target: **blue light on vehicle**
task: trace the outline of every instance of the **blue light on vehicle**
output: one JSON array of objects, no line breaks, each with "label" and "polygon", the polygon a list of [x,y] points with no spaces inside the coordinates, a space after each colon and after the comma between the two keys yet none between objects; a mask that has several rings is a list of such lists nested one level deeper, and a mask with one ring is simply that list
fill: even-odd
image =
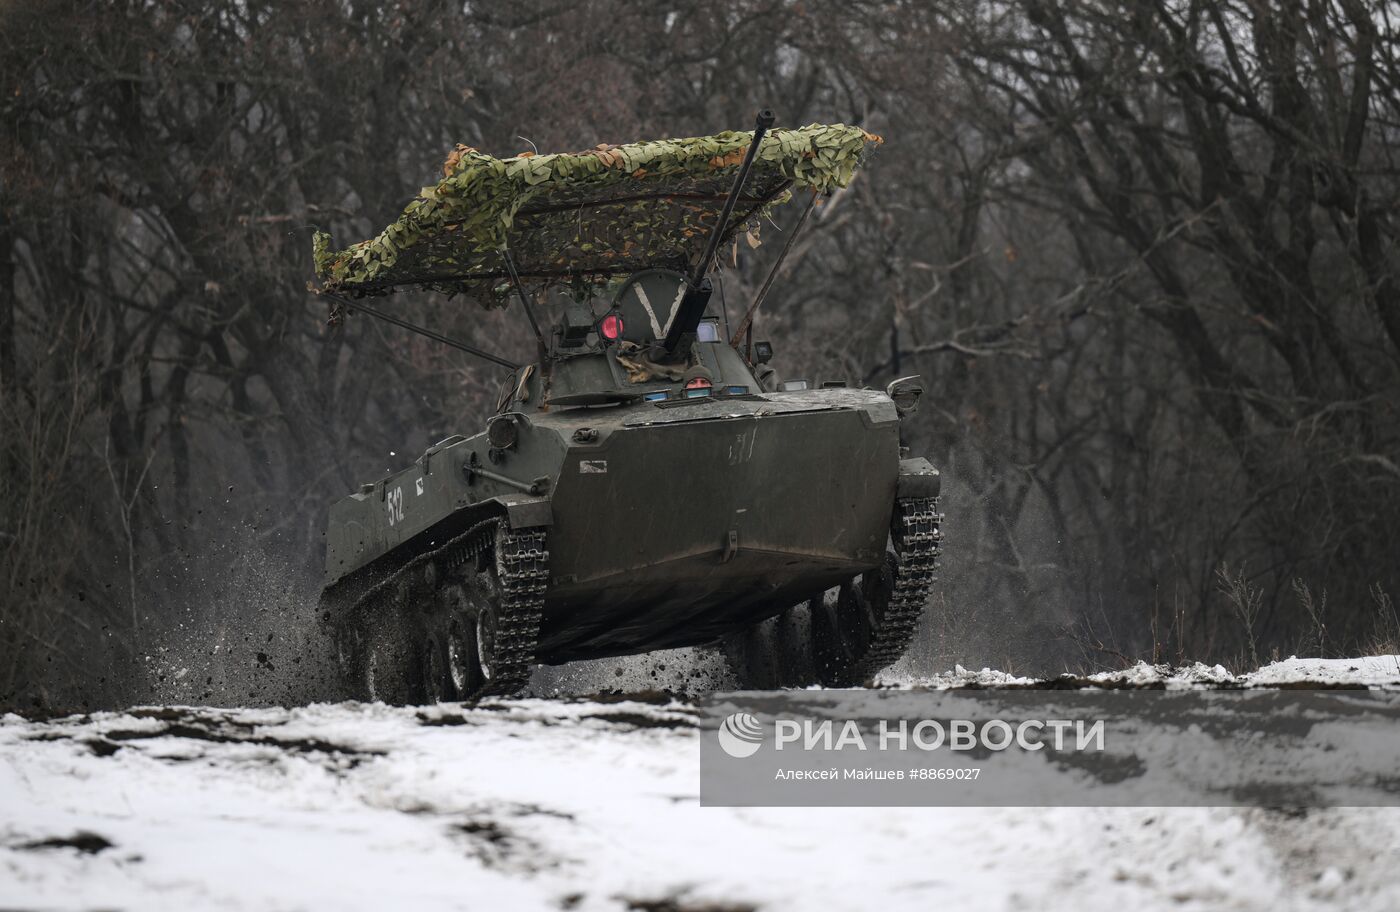
[{"label": "blue light on vehicle", "polygon": [[712,389],[709,386],[686,389],[685,394],[687,398],[691,398],[706,397],[711,395]]},{"label": "blue light on vehicle", "polygon": [[667,399],[669,394],[667,391],[659,391],[655,392],[645,393],[643,397],[645,401],[659,401]]},{"label": "blue light on vehicle", "polygon": [[749,388],[744,385],[730,385],[725,387],[725,393],[729,395],[739,395],[748,394]]}]

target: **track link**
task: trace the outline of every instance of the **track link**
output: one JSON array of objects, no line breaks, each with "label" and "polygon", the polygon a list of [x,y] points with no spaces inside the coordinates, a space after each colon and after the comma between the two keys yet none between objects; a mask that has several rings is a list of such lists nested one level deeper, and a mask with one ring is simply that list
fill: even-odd
[{"label": "track link", "polygon": [[501,597],[498,610],[496,674],[482,690],[482,694],[509,695],[523,688],[528,681],[538,642],[548,578],[548,552],[545,532],[541,530],[512,530],[502,526],[495,538],[495,563],[500,582]]},{"label": "track link", "polygon": [[941,548],[941,524],[943,516],[937,512],[938,502],[936,498],[902,498],[897,500],[891,526],[894,553],[887,602],[875,618],[870,641],[864,655],[855,663],[851,676],[864,681],[899,659],[909,647],[937,578],[937,563]]}]

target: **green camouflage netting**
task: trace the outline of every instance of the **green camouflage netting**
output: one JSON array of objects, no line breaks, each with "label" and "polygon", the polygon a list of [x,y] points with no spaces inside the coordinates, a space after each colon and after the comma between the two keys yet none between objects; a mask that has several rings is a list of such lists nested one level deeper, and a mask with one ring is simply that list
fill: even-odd
[{"label": "green camouflage netting", "polygon": [[[318,231],[313,242],[316,269],[325,290],[352,295],[381,294],[405,285],[472,294],[487,303],[495,302],[507,273],[501,250],[508,247],[523,279],[537,288],[554,282],[600,282],[655,265],[685,270],[699,258],[753,135],[749,132],[725,132],[713,136],[598,147],[581,153],[519,156],[500,160],[459,145],[444,164],[444,180],[423,190],[398,219],[376,237],[333,252],[329,235]],[[728,236],[788,197],[793,187],[825,192],[848,185],[869,144],[882,141],[857,127],[813,124],[796,130],[771,130],[762,143],[728,231]]]}]

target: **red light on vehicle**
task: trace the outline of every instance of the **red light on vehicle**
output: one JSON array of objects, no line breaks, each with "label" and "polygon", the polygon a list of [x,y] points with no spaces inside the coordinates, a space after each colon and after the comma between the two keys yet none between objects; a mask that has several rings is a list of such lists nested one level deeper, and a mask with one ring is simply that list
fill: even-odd
[{"label": "red light on vehicle", "polygon": [[624,324],[620,315],[616,313],[609,313],[603,317],[599,324],[599,334],[607,341],[614,342],[622,337],[624,330]]},{"label": "red light on vehicle", "polygon": [[702,377],[696,377],[687,382],[685,388],[688,390],[694,389],[709,388],[712,386],[710,380]]}]

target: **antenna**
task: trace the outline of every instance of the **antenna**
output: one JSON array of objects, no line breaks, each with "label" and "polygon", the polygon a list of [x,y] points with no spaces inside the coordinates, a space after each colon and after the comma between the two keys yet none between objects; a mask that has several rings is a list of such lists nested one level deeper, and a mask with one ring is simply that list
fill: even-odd
[{"label": "antenna", "polygon": [[[789,234],[784,245],[753,302],[745,313],[731,339],[731,344],[737,349],[750,332],[753,319],[771,287],[813,208],[817,198],[817,191],[814,190],[797,223]],[[752,339],[750,336],[746,350],[746,359],[752,348]]]},{"label": "antenna", "polygon": [[465,343],[447,337],[428,329],[393,316],[361,302],[353,301],[331,292],[320,291],[319,293],[339,302],[342,307],[350,311],[360,311],[383,321],[400,327],[446,345],[512,370],[518,369],[520,365]]}]

